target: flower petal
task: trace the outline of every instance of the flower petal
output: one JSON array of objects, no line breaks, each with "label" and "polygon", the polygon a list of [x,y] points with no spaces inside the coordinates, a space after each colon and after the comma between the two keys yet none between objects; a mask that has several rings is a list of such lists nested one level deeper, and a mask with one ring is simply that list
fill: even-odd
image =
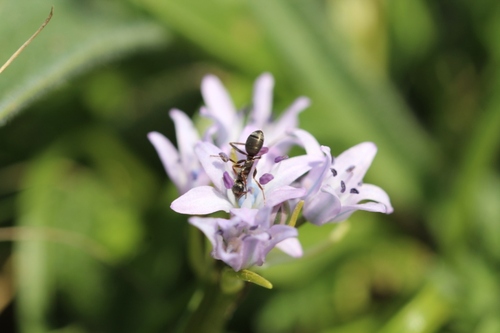
[{"label": "flower petal", "polygon": [[335,194],[334,190],[330,186],[325,186],[322,190],[311,196],[305,201],[303,210],[303,214],[306,219],[310,222],[316,225],[322,225],[333,220],[337,216],[341,209],[341,203],[339,199]]},{"label": "flower petal", "polygon": [[170,112],[170,116],[174,122],[176,131],[177,144],[181,155],[182,160],[184,165],[190,165],[187,163],[198,163],[194,153],[195,144],[199,141],[199,137],[198,133],[191,120],[185,113],[177,109],[172,109]]},{"label": "flower petal", "polygon": [[[273,133],[281,135],[287,131],[291,129],[295,129],[298,125],[298,114],[310,105],[310,100],[305,97],[299,97],[288,107],[276,121],[273,125],[272,132]],[[269,142],[273,142],[277,139],[273,135],[269,135]]]},{"label": "flower petal", "polygon": [[[266,190],[271,191],[277,188],[285,185],[289,185],[308,171],[315,165],[313,160],[312,163],[310,157],[306,155],[301,156],[293,157],[274,164],[270,173],[275,177],[270,183],[266,185]],[[262,176],[259,172],[257,176]]]},{"label": "flower petal", "polygon": [[305,195],[306,190],[302,188],[297,188],[289,186],[283,186],[272,191],[266,196],[266,200],[265,205],[272,207],[277,205],[287,200],[299,198]]},{"label": "flower petal", "polygon": [[352,171],[352,175],[348,175],[352,184],[356,184],[362,181],[363,178],[371,164],[377,152],[377,148],[375,144],[371,142],[364,142],[350,148],[339,155],[335,160],[333,167],[338,173],[340,179],[344,179],[348,170],[353,166],[356,168]]},{"label": "flower petal", "polygon": [[313,135],[306,131],[301,129],[296,129],[293,131],[293,135],[297,137],[306,151],[307,155],[308,155],[314,158],[319,158],[317,159],[323,158],[324,154],[321,148],[321,146]]},{"label": "flower petal", "polygon": [[275,246],[290,256],[296,258],[302,257],[303,253],[303,250],[301,245],[298,239],[296,238],[289,238],[280,242]]},{"label": "flower petal", "polygon": [[258,77],[254,85],[253,104],[253,110],[250,116],[250,122],[258,128],[263,128],[264,124],[268,122],[271,117],[273,97],[274,77],[269,73],[264,73]]},{"label": "flower petal", "polygon": [[340,222],[345,220],[349,218],[351,214],[358,210],[361,210],[373,212],[379,212],[388,214],[393,211],[388,211],[387,207],[383,204],[375,202],[367,202],[360,204],[354,205],[350,205],[342,206],[341,210],[337,216],[329,222]]},{"label": "flower petal", "polygon": [[201,215],[209,214],[218,211],[222,211],[229,212],[233,206],[225,196],[224,196],[214,188],[210,186],[200,186],[192,189],[187,192],[172,202],[170,208],[180,214]]},{"label": "flower petal", "polygon": [[323,185],[325,178],[330,175],[326,174],[331,172],[330,168],[331,158],[330,148],[325,146],[321,146],[321,150],[322,150],[324,154],[323,158],[323,162],[317,166],[311,169],[301,182],[301,185],[307,189],[307,196],[313,195],[319,191]]},{"label": "flower petal", "polygon": [[201,230],[209,240],[214,248],[216,245],[216,241],[215,237],[217,229],[218,229],[217,220],[216,218],[189,217],[188,221],[189,223],[194,226]]},{"label": "flower petal", "polygon": [[245,222],[251,225],[255,225],[258,223],[254,220],[256,220],[256,216],[259,212],[260,211],[256,209],[244,208],[234,208],[230,210],[231,214]]},{"label": "flower petal", "polygon": [[217,142],[228,142],[232,138],[231,134],[236,122],[236,109],[230,97],[219,78],[213,75],[207,75],[202,79],[201,89],[203,98],[208,108],[206,114],[220,124],[218,136],[221,139]]},{"label": "flower petal", "polygon": [[230,174],[234,174],[230,167],[231,162],[225,162],[219,157],[220,149],[214,145],[208,142],[199,142],[194,149],[199,161],[203,167],[207,175],[216,188],[222,193],[226,193],[226,188],[224,184],[224,172],[229,172]]},{"label": "flower petal", "polygon": [[[358,188],[360,194],[353,194],[349,199],[348,203],[357,203],[363,200],[369,200],[377,202],[382,204],[387,208],[381,212],[389,214],[393,212],[393,208],[391,204],[390,199],[387,193],[381,188],[375,185],[369,184],[364,184]],[[355,198],[355,202],[354,202],[353,198]]]},{"label": "flower petal", "polygon": [[148,132],[148,138],[155,148],[161,160],[167,174],[171,180],[175,185],[180,193],[185,193],[189,189],[187,185],[187,180],[188,176],[184,167],[181,163],[179,153],[170,141],[163,135],[157,132]]}]

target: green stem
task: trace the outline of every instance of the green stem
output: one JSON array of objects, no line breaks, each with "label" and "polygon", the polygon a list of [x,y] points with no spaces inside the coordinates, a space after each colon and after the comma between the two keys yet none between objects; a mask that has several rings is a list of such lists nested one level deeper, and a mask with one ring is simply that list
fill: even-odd
[{"label": "green stem", "polygon": [[226,293],[221,290],[221,285],[217,282],[215,283],[211,283],[206,285],[202,301],[197,308],[192,314],[182,332],[185,333],[222,333],[227,321],[229,320],[236,306],[236,302],[240,293],[238,292],[230,293]]},{"label": "green stem", "polygon": [[185,327],[181,332],[186,333],[217,333],[222,332],[227,322],[231,317],[243,290],[244,283],[239,279],[223,273],[224,267],[218,267],[217,279],[209,281],[205,284],[203,297],[200,303],[196,309],[191,315]]}]

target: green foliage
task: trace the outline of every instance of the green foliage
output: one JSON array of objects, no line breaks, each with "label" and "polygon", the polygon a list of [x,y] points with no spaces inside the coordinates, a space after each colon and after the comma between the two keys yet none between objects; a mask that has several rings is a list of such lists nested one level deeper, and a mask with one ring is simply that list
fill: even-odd
[{"label": "green foliage", "polygon": [[[167,35],[153,22],[138,18],[123,7],[94,1],[79,3],[75,1],[56,1],[51,4],[55,7],[55,17],[41,34],[2,75],[0,82],[0,125],[35,98],[53,89],[69,78],[102,62],[113,59],[139,49],[158,47],[166,44]],[[7,60],[41,24],[50,9],[50,5],[40,2],[28,1],[7,1],[2,4],[2,19],[0,24],[1,38],[0,58]]]},{"label": "green foliage", "polygon": [[[199,329],[190,319],[215,313],[223,318],[218,308],[195,311],[221,288],[226,291],[216,301],[223,305],[234,301],[234,290],[246,290],[226,329],[232,332],[312,332],[335,333],[374,332],[462,332],[491,333],[500,331],[499,228],[500,68],[500,8],[494,0],[442,2],[415,0],[273,0],[157,0],[103,1],[57,0],[51,3],[7,0],[0,4],[0,57],[2,64],[40,26],[53,4],[55,13],[50,24],[0,76],[0,281],[0,309],[0,331],[9,331],[8,321],[20,332],[151,332]],[[364,140],[376,142],[379,152],[365,181],[378,184],[388,191],[396,211],[391,216],[355,213],[348,223],[318,227],[306,224],[299,228],[305,257],[294,260],[275,250],[262,268],[227,275],[225,285],[211,285],[218,263],[210,259],[210,248],[197,229],[188,227],[185,217],[174,214],[168,206],[177,195],[145,135],[154,130],[175,138],[168,110],[174,106],[192,115],[202,103],[198,88],[203,75],[214,72],[222,79],[239,107],[249,106],[254,78],[265,70],[275,75],[275,111],[284,110],[298,95],[310,96],[313,105],[300,116],[301,124],[336,154]],[[203,293],[199,281],[214,288]],[[268,291],[254,283],[274,287]]]}]

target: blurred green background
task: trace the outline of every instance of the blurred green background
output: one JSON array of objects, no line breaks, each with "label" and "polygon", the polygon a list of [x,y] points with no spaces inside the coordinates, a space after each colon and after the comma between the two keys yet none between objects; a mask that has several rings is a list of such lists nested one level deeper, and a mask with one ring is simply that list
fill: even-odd
[{"label": "blurred green background", "polygon": [[310,97],[313,105],[300,116],[301,127],[313,133],[321,143],[330,146],[334,155],[361,141],[374,141],[380,150],[364,181],[382,186],[391,196],[395,212],[388,216],[358,212],[344,225],[322,227],[306,226],[300,229],[305,258],[258,270],[275,285],[273,291],[251,285],[227,327],[228,332],[380,333],[431,332],[500,333],[500,179],[498,155],[500,139],[500,3],[496,0],[182,0],[52,0],[4,0],[0,2],[0,60],[2,64],[38,28],[54,5],[54,17],[49,25],[0,77],[0,332],[175,332],[199,293],[196,277],[189,266],[186,250],[189,229],[185,216],[176,216],[168,206],[177,195],[145,134],[156,130],[176,140],[168,112],[173,106],[193,115],[203,103],[199,90],[201,78],[208,73],[219,75],[240,108],[250,105],[253,80],[264,71],[274,74],[276,115],[301,94]]}]

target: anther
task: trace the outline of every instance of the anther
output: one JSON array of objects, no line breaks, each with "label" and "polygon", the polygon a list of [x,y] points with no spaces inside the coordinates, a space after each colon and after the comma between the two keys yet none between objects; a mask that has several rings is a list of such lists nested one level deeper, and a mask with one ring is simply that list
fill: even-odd
[{"label": "anther", "polygon": [[355,188],[351,188],[350,193],[355,194],[359,194],[359,191]]},{"label": "anther", "polygon": [[229,160],[229,159],[228,155],[223,152],[220,152],[219,155],[221,159],[225,162],[228,162]]},{"label": "anther", "polygon": [[346,172],[352,172],[354,170],[355,166],[353,165],[352,165],[346,169]]},{"label": "anther", "polygon": [[270,182],[270,181],[274,179],[274,176],[272,174],[266,173],[260,177],[259,180],[259,181],[261,185],[265,185]]},{"label": "anther", "polygon": [[231,177],[227,171],[226,170],[223,174],[223,182],[226,189],[231,189],[233,187],[234,183],[233,179]]},{"label": "anther", "polygon": [[337,176],[337,171],[333,168],[330,169],[333,176],[333,177]]},{"label": "anther", "polygon": [[284,160],[290,158],[286,155],[282,155],[284,156],[279,156],[274,159],[274,162],[277,163],[278,163]]},{"label": "anther", "polygon": [[344,193],[346,189],[346,185],[345,185],[344,181],[341,181],[341,193]]}]

